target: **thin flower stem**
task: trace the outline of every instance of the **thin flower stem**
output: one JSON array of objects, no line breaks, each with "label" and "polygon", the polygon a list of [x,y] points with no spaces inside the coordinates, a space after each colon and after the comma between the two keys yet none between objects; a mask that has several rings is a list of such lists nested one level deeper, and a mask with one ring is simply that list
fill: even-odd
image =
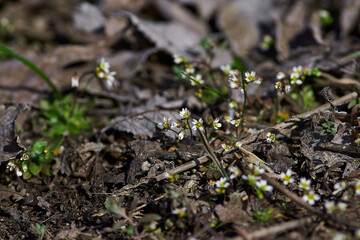
[{"label": "thin flower stem", "polygon": [[237,134],[237,139],[240,140],[239,138],[242,133],[243,133],[244,129],[244,123],[245,113],[247,101],[247,99],[246,84],[244,76],[244,72],[242,69],[241,74],[242,82],[242,86],[244,93],[244,99],[242,111],[240,122],[241,123],[240,126],[241,127],[240,134]]}]

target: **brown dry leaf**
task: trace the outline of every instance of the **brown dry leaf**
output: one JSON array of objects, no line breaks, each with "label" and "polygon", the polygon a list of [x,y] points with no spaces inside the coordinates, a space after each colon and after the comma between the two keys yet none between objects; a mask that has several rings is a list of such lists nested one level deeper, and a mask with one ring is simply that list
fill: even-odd
[{"label": "brown dry leaf", "polygon": [[0,119],[0,163],[15,158],[17,154],[18,154],[25,149],[21,146],[20,146],[16,139],[15,134],[15,122],[17,117],[25,110],[31,109],[29,105],[17,105],[15,106],[11,106],[1,112]]},{"label": "brown dry leaf", "polygon": [[341,31],[341,37],[345,37],[353,30],[357,23],[359,18],[360,10],[360,0],[353,0],[349,1],[345,1],[345,5],[342,10],[341,13],[340,19]]},{"label": "brown dry leaf", "polygon": [[201,36],[197,33],[176,22],[166,22],[168,23],[160,22],[156,22],[145,20],[139,18],[133,14],[128,12],[122,11],[121,14],[126,17],[130,19],[132,23],[136,26],[138,30],[147,36],[151,41],[155,43],[157,47],[161,48],[167,51],[173,55],[175,54],[183,56],[191,60],[200,55],[205,55],[204,51],[198,44],[201,38]]},{"label": "brown dry leaf", "polygon": [[[170,111],[150,111],[144,113],[138,114],[134,116],[126,117],[121,116],[111,120],[109,124],[104,128],[102,129],[103,133],[109,129],[113,129],[130,133],[137,135],[147,136],[151,138],[154,137],[159,130],[157,128],[157,124],[163,121],[164,117],[167,118],[171,118],[171,122],[179,120],[179,116],[178,112]],[[165,135],[172,138],[176,138],[178,135],[171,131],[167,131]]]},{"label": "brown dry leaf", "polygon": [[305,16],[306,12],[306,7],[304,1],[295,1],[295,2],[291,9],[286,14],[282,19],[280,16],[276,16],[276,39],[275,46],[278,52],[278,57],[281,59],[286,59],[290,52],[290,42],[294,37],[305,29],[306,25],[304,21]]},{"label": "brown dry leaf", "polygon": [[269,20],[269,10],[273,2],[271,1],[252,0],[254,1],[229,1],[224,4],[220,10],[218,14],[218,25],[222,28],[226,35],[229,41],[232,48],[237,55],[242,56],[246,55],[249,50],[257,45],[259,40],[259,29],[258,22],[265,21]]},{"label": "brown dry leaf", "polygon": [[230,201],[226,202],[223,207],[223,205],[219,205],[215,207],[215,211],[219,218],[221,222],[225,223],[232,222],[238,224],[243,224],[252,220],[252,218],[247,214],[245,210],[243,210],[243,203],[241,199],[241,197],[238,193],[234,193],[230,195]]}]

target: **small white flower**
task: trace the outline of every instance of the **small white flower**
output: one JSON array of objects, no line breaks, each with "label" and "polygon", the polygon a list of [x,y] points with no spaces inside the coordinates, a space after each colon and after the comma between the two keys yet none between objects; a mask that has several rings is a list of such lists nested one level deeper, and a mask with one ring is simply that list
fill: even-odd
[{"label": "small white flower", "polygon": [[341,211],[345,211],[347,207],[347,204],[343,202],[339,202],[336,207],[337,207],[337,209]]},{"label": "small white flower", "polygon": [[239,175],[240,177],[240,173],[241,173],[239,168],[235,166],[230,167],[229,169],[232,174],[230,175],[230,179],[233,179],[238,177]]},{"label": "small white flower", "polygon": [[282,72],[278,72],[276,76],[277,79],[280,80],[284,79],[286,75]]},{"label": "small white flower", "polygon": [[224,119],[226,122],[230,122],[233,120],[230,118],[231,117],[226,115],[225,114]]},{"label": "small white flower", "polygon": [[346,187],[346,183],[343,181],[339,182],[338,182],[334,185],[334,189],[338,191],[341,191],[345,189]]},{"label": "small white flower", "polygon": [[240,83],[239,80],[233,72],[230,72],[229,78],[228,81],[230,85],[230,86],[232,89],[239,88],[240,84],[239,86]]},{"label": "small white flower", "polygon": [[256,74],[253,70],[251,73],[247,72],[245,72],[245,80],[248,82],[253,82],[255,80],[255,76]]},{"label": "small white flower", "polygon": [[358,180],[355,185],[355,195],[360,195],[360,180]]},{"label": "small white flower", "polygon": [[190,113],[188,109],[186,108],[182,108],[182,110],[180,112],[180,116],[184,118],[189,118],[190,117]]},{"label": "small white flower", "polygon": [[233,121],[232,119],[230,123],[234,125],[236,126],[234,127],[238,127],[240,124],[240,119],[234,119]]},{"label": "small white flower", "polygon": [[294,66],[292,70],[295,74],[296,73],[300,76],[302,74],[302,70],[303,70],[302,66],[298,65],[300,66],[295,67]]},{"label": "small white flower", "polygon": [[182,208],[177,208],[172,211],[172,214],[179,215],[180,217],[184,217],[185,215],[185,213],[187,209],[188,208],[184,207]]},{"label": "small white flower", "polygon": [[226,144],[223,144],[221,145],[222,147],[225,151],[226,152],[232,150],[232,147],[231,146]]},{"label": "small white flower", "polygon": [[170,122],[171,118],[168,118],[168,119],[165,117],[164,117],[162,122],[158,123],[159,127],[163,127],[163,129],[169,129],[170,127]]},{"label": "small white flower", "polygon": [[180,127],[178,126],[180,125],[176,122],[172,122],[170,127],[171,129],[176,128]]},{"label": "small white flower", "polygon": [[231,108],[237,108],[237,103],[234,101],[230,101],[229,106]]},{"label": "small white flower", "polygon": [[275,89],[281,89],[282,83],[279,81],[278,80],[275,84]]},{"label": "small white flower", "polygon": [[255,174],[250,174],[246,175],[243,175],[242,178],[243,179],[248,181],[249,185],[255,185],[257,180],[262,179],[258,176],[253,175]]},{"label": "small white flower", "polygon": [[197,129],[198,127],[199,129],[199,130],[203,131],[204,129],[203,125],[203,121],[201,117],[199,120],[193,119],[193,126],[192,128],[195,132]]},{"label": "small white flower", "polygon": [[299,79],[300,75],[296,72],[293,72],[290,77],[291,83],[291,84],[295,84],[300,85],[302,84],[302,80]]},{"label": "small white flower", "polygon": [[290,85],[286,85],[285,87],[285,91],[286,93],[290,92],[291,88],[291,86]]},{"label": "small white flower", "polygon": [[187,67],[186,65],[185,72],[188,74],[194,74],[195,70],[194,66],[190,65],[188,65]]},{"label": "small white flower", "polygon": [[182,130],[179,134],[178,136],[179,140],[182,140],[184,137],[186,132],[184,131],[186,130]]},{"label": "small white flower", "polygon": [[311,182],[310,178],[308,181],[305,177],[302,177],[300,180],[299,187],[302,189],[306,190],[310,190],[310,186]]},{"label": "small white flower", "polygon": [[29,160],[29,155],[27,153],[23,153],[22,157],[20,159],[21,161],[25,161]]},{"label": "small white flower", "polygon": [[23,173],[20,169],[16,168],[16,175],[19,177],[23,175]]},{"label": "small white flower", "polygon": [[238,141],[235,143],[235,147],[239,148],[242,147],[242,143]]},{"label": "small white flower", "polygon": [[181,57],[177,55],[173,55],[174,62],[177,64],[183,63],[185,60],[185,58],[183,57]]},{"label": "small white flower", "polygon": [[16,167],[15,163],[13,161],[9,161],[7,165],[7,168],[10,170],[8,171],[13,171]]},{"label": "small white flower", "polygon": [[275,142],[276,137],[275,134],[271,133],[272,132],[268,132],[266,136],[267,136],[267,139],[266,140],[268,143]]},{"label": "small white flower", "polygon": [[220,66],[221,71],[226,75],[229,75],[231,70],[231,66],[228,64]]},{"label": "small white flower", "polygon": [[101,70],[106,73],[109,73],[110,69],[110,63],[104,60],[106,59],[102,58],[100,63],[99,64],[100,70]]},{"label": "small white flower", "polygon": [[335,202],[333,201],[325,201],[325,204],[324,205],[328,213],[332,213],[335,209],[336,205],[335,207]]},{"label": "small white flower", "polygon": [[113,87],[115,84],[115,77],[114,77],[116,74],[117,73],[113,71],[109,73],[104,76],[106,84],[109,88]]},{"label": "small white flower", "polygon": [[303,196],[303,200],[307,202],[311,205],[313,205],[316,203],[314,202],[320,200],[320,196],[318,194],[314,193],[314,191],[312,190],[310,191],[306,194]]},{"label": "small white flower", "polygon": [[255,166],[253,170],[254,175],[257,176],[261,175],[261,174],[265,173],[265,170],[262,168],[258,166]]},{"label": "small white flower", "polygon": [[218,181],[215,182],[216,187],[219,188],[227,188],[231,185],[230,184],[225,177],[221,177]]},{"label": "small white flower", "polygon": [[25,164],[22,168],[23,172],[27,172],[28,168]]},{"label": "small white flower", "polygon": [[77,76],[72,76],[71,79],[71,84],[72,88],[76,88],[79,87],[79,77]]},{"label": "small white flower", "polygon": [[219,119],[217,118],[213,121],[212,125],[215,130],[219,129],[222,125],[219,121]]},{"label": "small white flower", "polygon": [[273,189],[274,188],[270,185],[268,185],[266,180],[260,180],[256,182],[256,186],[262,191],[272,191]]},{"label": "small white flower", "polygon": [[257,85],[261,85],[262,81],[262,78],[258,78],[253,82]]},{"label": "small white flower", "polygon": [[191,85],[195,86],[196,85],[200,84],[204,84],[204,80],[202,80],[202,76],[201,74],[197,74],[194,78],[193,76],[193,79],[190,79],[191,83]]},{"label": "small white flower", "polygon": [[290,183],[293,183],[294,181],[294,180],[292,177],[291,179],[292,171],[293,170],[289,169],[285,172],[287,173],[283,173],[283,171],[280,176],[281,176],[281,180],[282,179],[284,184],[287,185]]}]

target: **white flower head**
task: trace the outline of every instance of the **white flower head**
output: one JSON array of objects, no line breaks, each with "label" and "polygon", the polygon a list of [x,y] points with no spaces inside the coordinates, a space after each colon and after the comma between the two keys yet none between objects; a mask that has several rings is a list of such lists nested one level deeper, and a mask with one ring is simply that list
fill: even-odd
[{"label": "white flower head", "polygon": [[275,134],[274,134],[270,132],[268,132],[266,136],[267,136],[267,137],[266,141],[269,143],[275,142],[276,137]]},{"label": "white flower head", "polygon": [[16,168],[15,171],[16,169],[16,174],[19,178],[20,177],[24,174],[23,173],[20,169]]},{"label": "white flower head", "polygon": [[238,148],[242,147],[242,143],[238,141],[234,144],[236,148]]},{"label": "white flower head", "polygon": [[299,187],[304,190],[310,190],[310,186],[311,182],[310,178],[308,181],[305,177],[302,177],[300,180]]},{"label": "white flower head", "polygon": [[260,189],[262,191],[272,191],[273,189],[273,187],[272,186],[267,184],[267,181],[262,179],[263,180],[256,181],[256,187]]},{"label": "white flower head", "polygon": [[258,78],[253,82],[257,85],[261,85],[262,81],[262,78],[258,77],[260,78]]},{"label": "white flower head", "polygon": [[355,195],[360,195],[360,180],[358,180],[355,185]]},{"label": "white flower head", "polygon": [[20,159],[21,161],[25,161],[29,160],[29,155],[27,153],[23,153],[22,157]]},{"label": "white flower head", "polygon": [[296,73],[300,76],[302,73],[303,67],[300,65],[296,67],[293,67],[292,71],[294,72],[292,73]]},{"label": "white flower head", "polygon": [[195,132],[197,129],[198,127],[199,129],[199,130],[203,131],[204,129],[203,124],[203,120],[201,117],[199,120],[193,119],[193,126],[192,128]]},{"label": "white flower head", "polygon": [[293,170],[289,169],[285,172],[287,173],[283,173],[283,171],[280,176],[281,176],[281,180],[282,179],[284,184],[287,185],[290,183],[293,183],[294,181],[294,180],[292,177],[291,179],[292,171]]},{"label": "white flower head", "polygon": [[345,211],[347,207],[347,204],[343,202],[339,202],[336,207],[339,211]]},{"label": "white flower head", "polygon": [[105,81],[107,86],[110,88],[114,86],[116,84],[115,79],[116,72],[112,71],[113,72],[109,72],[109,73],[104,75]]},{"label": "white flower head", "polygon": [[71,79],[71,84],[72,88],[76,88],[79,87],[79,77],[77,76],[72,76]]},{"label": "white flower head", "polygon": [[237,108],[237,103],[234,101],[230,101],[229,106],[231,108]]},{"label": "white flower head", "polygon": [[191,84],[192,85],[194,86],[200,84],[204,84],[204,79],[203,81],[202,76],[201,74],[197,74],[196,76],[191,79],[190,78]]},{"label": "white flower head", "polygon": [[286,75],[282,72],[278,72],[276,76],[277,79],[280,80],[284,79]]},{"label": "white flower head", "polygon": [[224,143],[224,144],[221,145],[222,147],[225,151],[225,152],[233,150],[232,149],[232,147],[231,146]]},{"label": "white flower head", "polygon": [[341,182],[337,182],[334,186],[334,189],[337,190],[341,191],[345,189],[346,187],[346,182],[342,181]]},{"label": "white flower head", "polygon": [[282,83],[279,81],[278,80],[275,84],[275,89],[281,89]]},{"label": "white flower head", "polygon": [[109,73],[110,69],[110,63],[104,60],[106,59],[102,58],[99,64],[99,66],[100,70],[106,73]]},{"label": "white flower head", "polygon": [[190,111],[186,108],[182,108],[182,110],[180,112],[180,116],[184,118],[189,118],[190,116]]},{"label": "white flower head", "polygon": [[287,93],[291,91],[291,86],[290,85],[286,85],[285,88],[285,92]]},{"label": "white flower head", "polygon": [[168,118],[168,119],[165,117],[164,117],[162,122],[158,123],[159,127],[163,127],[163,129],[167,129],[171,128],[170,122],[171,118]]},{"label": "white flower head", "polygon": [[302,80],[299,79],[300,77],[299,73],[295,72],[293,72],[290,77],[291,83],[291,84],[295,84],[300,85],[302,84]]},{"label": "white flower head", "polygon": [[245,72],[245,80],[248,82],[253,82],[255,80],[255,76],[256,74],[253,70],[251,73],[247,72]]},{"label": "white flower head", "polygon": [[193,65],[187,65],[185,69],[185,72],[188,74],[194,74],[195,73],[195,69]]},{"label": "white flower head", "polygon": [[184,137],[186,133],[185,130],[182,130],[179,134],[178,136],[179,140],[182,140]]},{"label": "white flower head", "polygon": [[177,54],[173,55],[174,62],[175,64],[179,64],[185,62],[185,58],[177,55],[175,55]]},{"label": "white flower head", "polygon": [[184,217],[187,210],[187,208],[185,207],[181,207],[183,208],[177,208],[172,211],[172,214],[179,215],[177,216]]},{"label": "white flower head", "polygon": [[230,123],[234,125],[236,126],[234,127],[238,127],[240,124],[240,119],[234,119],[233,121],[232,119]]},{"label": "white flower head", "polygon": [[335,203],[334,201],[325,201],[324,207],[325,205],[326,210],[328,213],[332,213],[335,209],[336,208]]},{"label": "white flower head", "polygon": [[265,171],[263,168],[262,168],[258,166],[255,166],[253,170],[253,174],[256,176],[258,176],[266,172]]},{"label": "white flower head", "polygon": [[222,188],[225,189],[229,187],[230,185],[230,184],[225,177],[221,177],[218,181],[215,182],[215,186],[218,188]]},{"label": "white flower head", "polygon": [[236,76],[234,72],[230,72],[228,81],[231,88],[234,89],[239,88],[240,84],[239,80]]},{"label": "white flower head", "polygon": [[312,190],[310,191],[306,194],[303,196],[303,200],[307,202],[311,205],[313,205],[316,203],[314,202],[320,200],[320,196],[317,194]]},{"label": "white flower head", "polygon": [[231,70],[231,68],[230,64],[228,64],[220,66],[221,71],[226,75],[229,75]]},{"label": "white flower head", "polygon": [[212,125],[215,130],[219,129],[222,125],[219,121],[219,118],[217,118],[213,121]]},{"label": "white flower head", "polygon": [[246,175],[243,175],[242,178],[243,179],[248,181],[249,185],[255,185],[257,180],[262,179],[258,176],[253,175],[255,174],[250,174]]},{"label": "white flower head", "polygon": [[233,120],[229,117],[231,116],[226,115],[223,117],[226,122],[230,122]]},{"label": "white flower head", "polygon": [[13,171],[16,167],[15,163],[13,161],[9,161],[7,165],[7,168],[10,170],[8,171]]},{"label": "white flower head", "polygon": [[239,177],[241,173],[239,168],[235,166],[233,166],[229,168],[229,170],[232,174],[230,175],[230,179],[233,179],[238,177],[238,175]]}]

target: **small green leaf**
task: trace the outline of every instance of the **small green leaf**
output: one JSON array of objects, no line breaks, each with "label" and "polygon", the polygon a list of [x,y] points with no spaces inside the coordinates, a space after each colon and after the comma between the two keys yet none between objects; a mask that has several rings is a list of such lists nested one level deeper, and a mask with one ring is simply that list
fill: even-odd
[{"label": "small green leaf", "polygon": [[36,175],[40,173],[41,169],[41,165],[39,165],[33,162],[32,161],[29,165],[29,170],[32,175]]},{"label": "small green leaf", "polygon": [[47,142],[45,141],[39,141],[35,142],[35,143],[32,148],[32,151],[37,154],[42,154],[44,150],[45,150],[47,146]]}]

